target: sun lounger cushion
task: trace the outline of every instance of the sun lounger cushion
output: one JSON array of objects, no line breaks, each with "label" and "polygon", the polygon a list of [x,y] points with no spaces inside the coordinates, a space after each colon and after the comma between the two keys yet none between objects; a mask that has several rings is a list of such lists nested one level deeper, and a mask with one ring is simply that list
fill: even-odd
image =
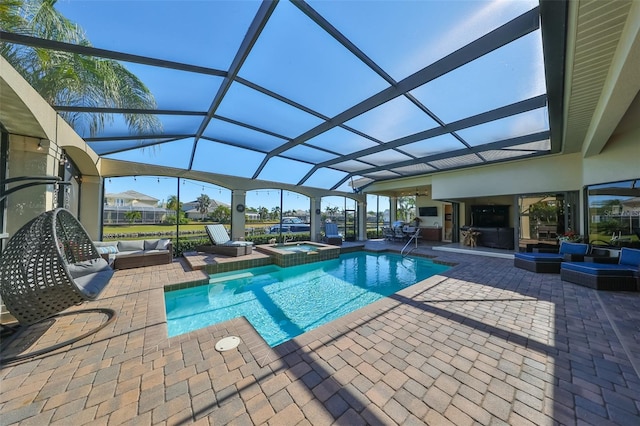
[{"label": "sun lounger cushion", "polygon": [[229,236],[226,230],[223,225],[207,225],[206,230],[211,240],[215,245],[228,246],[249,246],[254,244],[248,241],[234,241],[230,240]]}]

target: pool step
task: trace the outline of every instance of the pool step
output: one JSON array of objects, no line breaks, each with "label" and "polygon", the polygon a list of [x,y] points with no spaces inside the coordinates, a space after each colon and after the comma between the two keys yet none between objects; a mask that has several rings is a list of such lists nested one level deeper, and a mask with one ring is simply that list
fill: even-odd
[{"label": "pool step", "polygon": [[209,284],[214,284],[226,282],[234,280],[249,278],[259,275],[274,272],[278,270],[278,267],[273,265],[266,266],[253,268],[251,271],[234,271],[210,275]]}]

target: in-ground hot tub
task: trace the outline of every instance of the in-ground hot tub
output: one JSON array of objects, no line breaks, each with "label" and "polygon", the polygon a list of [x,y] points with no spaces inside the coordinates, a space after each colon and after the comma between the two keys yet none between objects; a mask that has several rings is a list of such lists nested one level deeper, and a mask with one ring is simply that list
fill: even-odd
[{"label": "in-ground hot tub", "polygon": [[292,266],[338,258],[340,254],[340,247],[314,242],[305,241],[303,242],[296,242],[280,244],[258,245],[255,249],[272,257],[273,263],[279,266],[284,267]]}]

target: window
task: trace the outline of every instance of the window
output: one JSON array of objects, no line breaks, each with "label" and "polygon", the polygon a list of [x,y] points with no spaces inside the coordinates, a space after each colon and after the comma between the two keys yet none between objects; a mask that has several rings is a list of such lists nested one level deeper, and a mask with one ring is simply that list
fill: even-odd
[{"label": "window", "polygon": [[587,187],[586,192],[587,212],[586,216],[589,239],[592,244],[599,245],[608,245],[634,247],[640,248],[640,179],[626,181],[600,184]]}]

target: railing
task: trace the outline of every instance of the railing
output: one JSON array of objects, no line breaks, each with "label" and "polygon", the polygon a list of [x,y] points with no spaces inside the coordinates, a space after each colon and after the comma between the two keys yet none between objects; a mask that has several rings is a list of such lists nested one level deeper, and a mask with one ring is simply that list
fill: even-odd
[{"label": "railing", "polygon": [[[415,232],[413,233],[403,248],[402,247],[401,254],[404,258],[405,257],[410,254],[411,251],[417,248],[418,238],[420,234],[421,230],[420,228],[416,228]],[[413,240],[414,242],[415,240],[415,245],[413,249],[409,250],[405,253],[404,252]]]}]

